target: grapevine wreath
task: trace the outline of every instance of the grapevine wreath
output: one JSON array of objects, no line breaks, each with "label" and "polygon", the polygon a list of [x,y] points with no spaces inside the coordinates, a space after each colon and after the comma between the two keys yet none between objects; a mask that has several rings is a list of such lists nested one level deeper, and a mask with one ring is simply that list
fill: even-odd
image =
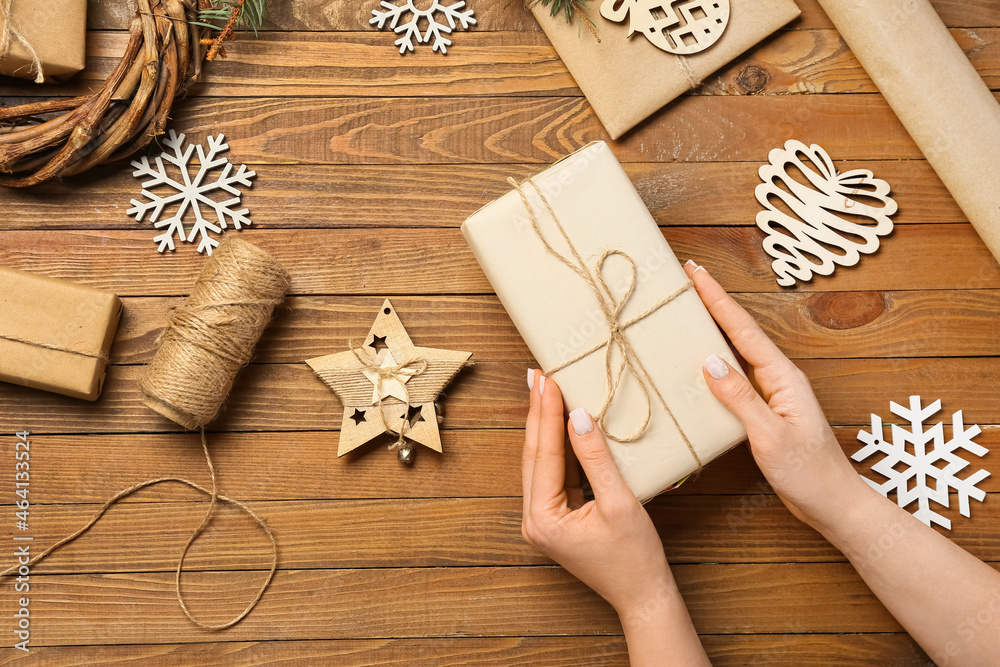
[{"label": "grapevine wreath", "polygon": [[78,174],[96,165],[122,159],[140,150],[164,131],[174,100],[200,79],[203,60],[225,55],[223,44],[239,25],[257,29],[263,21],[264,0],[138,0],[137,15],[131,22],[129,39],[124,55],[99,90],[89,95],[30,103],[0,109],[0,185],[15,187],[33,186],[54,178]]}]

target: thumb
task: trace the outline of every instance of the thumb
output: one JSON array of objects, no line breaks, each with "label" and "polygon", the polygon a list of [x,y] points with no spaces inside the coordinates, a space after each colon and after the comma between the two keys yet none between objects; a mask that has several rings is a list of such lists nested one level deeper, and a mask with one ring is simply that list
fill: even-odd
[{"label": "thumb", "polygon": [[738,372],[726,361],[713,353],[704,363],[703,371],[709,388],[715,397],[742,422],[748,433],[758,432],[774,417],[774,413],[742,373]]},{"label": "thumb", "polygon": [[624,493],[633,496],[613,458],[603,433],[595,427],[593,419],[585,409],[579,408],[570,412],[569,437],[573,450],[597,498],[600,499],[606,495],[614,496]]}]

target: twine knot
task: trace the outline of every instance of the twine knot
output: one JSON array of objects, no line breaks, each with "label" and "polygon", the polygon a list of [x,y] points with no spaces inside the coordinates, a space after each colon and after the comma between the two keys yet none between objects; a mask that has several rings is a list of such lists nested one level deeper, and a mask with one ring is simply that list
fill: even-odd
[{"label": "twine knot", "polygon": [[15,24],[12,9],[13,0],[0,0],[0,20],[3,24],[0,30],[0,60],[7,56],[10,46],[13,41],[19,42],[27,52],[31,60],[31,65],[36,75],[34,83],[44,83],[45,78],[41,59],[31,44],[24,36]]},{"label": "twine knot", "polygon": [[[371,352],[365,348],[355,346],[351,341],[348,346],[362,365],[360,372],[369,371],[376,376],[375,388],[378,399],[379,414],[386,430],[391,433],[396,432],[398,436],[397,440],[389,446],[390,451],[404,444],[405,432],[409,425],[408,420],[404,418],[398,432],[391,427],[385,412],[385,408],[382,395],[385,381],[392,380],[398,380],[402,375],[408,379],[420,375],[428,369],[428,361],[421,357],[415,357],[396,365],[383,366],[379,362],[376,354]],[[409,393],[405,382],[400,382],[407,407],[410,407]]]},{"label": "twine knot", "polygon": [[[533,229],[547,251],[580,276],[590,287],[608,324],[608,334],[605,340],[556,367],[546,371],[544,375],[551,375],[575,363],[604,348],[607,393],[600,411],[594,415],[595,421],[608,438],[620,443],[634,442],[647,433],[652,414],[652,393],[672,420],[687,448],[695,460],[700,471],[703,466],[701,459],[640,359],[627,335],[628,328],[649,316],[694,286],[689,279],[674,291],[638,315],[622,322],[622,313],[634,294],[638,283],[638,270],[635,260],[623,251],[615,249],[604,250],[592,272],[571,240],[546,197],[531,178],[526,181],[540,199],[572,255],[571,259],[554,249],[543,234],[522,185],[512,178],[507,181],[515,188],[526,210]],[[628,435],[617,435],[609,431],[605,424],[606,415],[614,402],[626,371],[635,378],[645,399],[646,415],[641,425]],[[603,277],[603,270],[608,258],[618,256],[628,264],[629,276],[625,292],[619,299]],[[614,349],[619,351],[620,359],[616,368],[614,362]]]}]

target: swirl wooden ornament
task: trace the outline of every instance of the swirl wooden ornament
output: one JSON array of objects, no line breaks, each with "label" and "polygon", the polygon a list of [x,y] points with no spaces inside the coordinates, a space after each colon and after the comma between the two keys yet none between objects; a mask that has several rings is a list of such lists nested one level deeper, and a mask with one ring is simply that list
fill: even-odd
[{"label": "swirl wooden ornament", "polygon": [[791,139],[783,148],[770,151],[768,164],[761,167],[758,174],[764,182],[756,187],[756,197],[765,210],[757,214],[756,223],[767,235],[763,242],[764,251],[775,258],[771,267],[777,275],[779,286],[793,286],[797,280],[808,281],[816,274],[829,276],[838,266],[852,266],[858,263],[861,255],[874,253],[879,248],[880,238],[892,232],[893,224],[889,217],[897,212],[897,203],[889,196],[890,186],[867,170],[853,170],[840,175],[828,153],[818,145],[809,146]]},{"label": "swirl wooden ornament", "polygon": [[730,14],[729,0],[605,0],[601,6],[601,16],[616,23],[629,19],[629,36],[639,32],[654,45],[665,51],[676,55],[687,56],[702,52],[714,45],[722,36],[728,25]]}]

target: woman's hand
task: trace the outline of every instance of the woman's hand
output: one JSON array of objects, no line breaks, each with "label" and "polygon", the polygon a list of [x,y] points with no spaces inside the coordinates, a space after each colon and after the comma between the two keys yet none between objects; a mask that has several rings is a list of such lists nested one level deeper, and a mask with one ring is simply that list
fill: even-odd
[{"label": "woman's hand", "polygon": [[719,358],[711,357],[705,364],[705,376],[712,393],[745,424],[754,458],[778,495],[795,515],[818,530],[847,557],[890,612],[938,665],[1000,665],[1000,574],[870,488],[854,470],[835,438],[804,375],[788,360],[742,308],[702,268],[691,262],[684,267],[709,311],[750,367],[763,399],[748,381]]},{"label": "woman's hand", "polygon": [[727,362],[714,355],[705,362],[704,374],[709,387],[718,400],[742,421],[747,431],[752,454],[771,486],[791,512],[799,519],[818,528],[824,525],[828,512],[837,510],[835,498],[868,498],[868,493],[856,491],[867,486],[854,470],[838,443],[817,401],[807,378],[774,344],[745,310],[731,298],[704,269],[693,262],[687,262],[685,269],[710,313],[743,359],[749,364],[748,375],[760,390],[759,394],[747,379],[731,368]]},{"label": "woman's hand", "polygon": [[[597,592],[620,612],[648,603],[648,597],[673,584],[661,542],[653,523],[623,479],[614,462],[604,437],[585,410],[576,410],[571,416],[569,434],[572,450],[565,445],[566,424],[562,397],[557,383],[529,369],[529,378],[534,377],[527,423],[523,462],[523,513],[522,532],[527,542],[554,560]],[[584,503],[577,460],[582,467],[594,492],[595,500]]]},{"label": "woman's hand", "polygon": [[[649,517],[623,479],[614,462],[604,437],[588,413],[580,408],[571,413],[568,427],[571,449],[564,444],[567,428],[561,391],[554,381],[537,371],[527,371],[531,394],[523,456],[523,510],[522,533],[527,542],[554,560],[606,599],[618,612],[628,641],[632,665],[704,665],[708,662],[668,566],[657,531]],[[584,503],[578,461],[593,489],[595,500]]]}]

